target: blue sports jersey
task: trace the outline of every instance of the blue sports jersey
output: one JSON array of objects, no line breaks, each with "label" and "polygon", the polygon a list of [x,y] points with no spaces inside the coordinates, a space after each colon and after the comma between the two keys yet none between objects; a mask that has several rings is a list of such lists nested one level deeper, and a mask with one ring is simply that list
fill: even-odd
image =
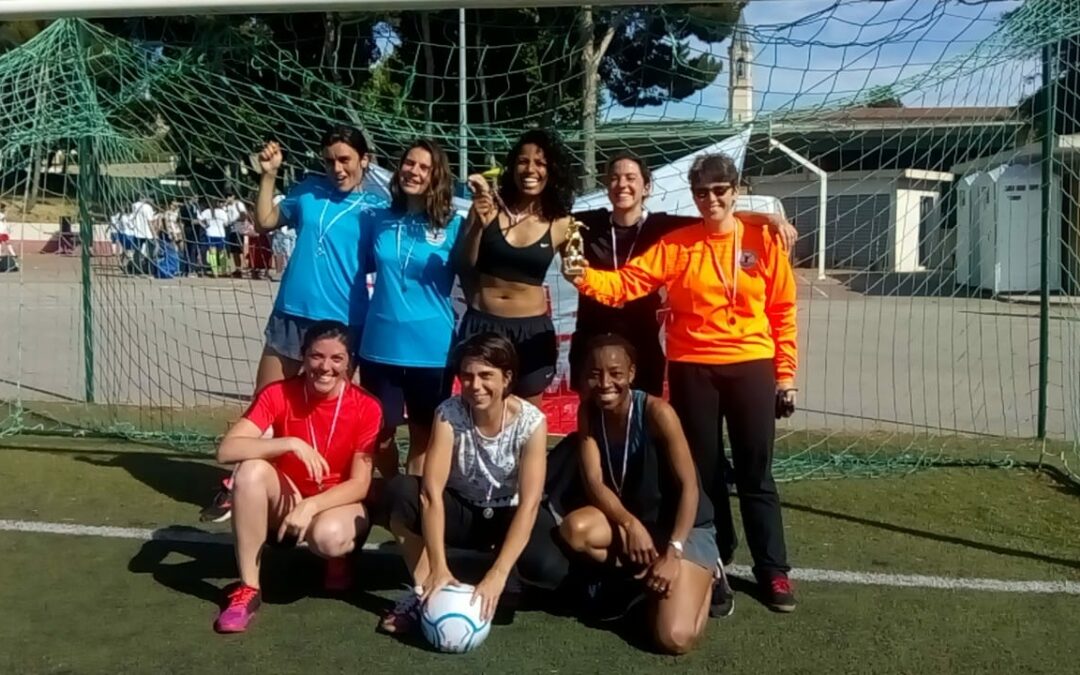
[{"label": "blue sports jersey", "polygon": [[376,281],[360,351],[361,357],[380,363],[413,367],[445,367],[447,363],[455,321],[451,298],[455,272],[450,256],[464,220],[456,214],[445,228],[429,228],[426,214],[400,214],[387,209],[374,209],[366,215],[373,238],[373,261],[376,272]]},{"label": "blue sports jersey", "polygon": [[361,214],[367,210],[386,205],[382,198],[367,192],[340,192],[326,176],[314,176],[306,179],[294,187],[279,205],[281,219],[296,230],[296,245],[283,276],[274,307],[276,311],[313,320],[336,320],[351,326],[359,326],[365,323],[369,299],[362,260],[367,258],[370,245],[370,229]]}]

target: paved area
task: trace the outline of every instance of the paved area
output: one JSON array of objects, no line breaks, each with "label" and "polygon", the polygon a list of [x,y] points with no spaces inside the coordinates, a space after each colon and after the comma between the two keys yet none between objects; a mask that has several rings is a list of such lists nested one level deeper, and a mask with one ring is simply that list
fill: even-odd
[{"label": "paved area", "polygon": [[[1038,332],[1037,306],[976,298],[926,297],[923,289],[841,281],[842,274],[820,283],[811,270],[800,270],[800,412],[788,424],[794,429],[960,432],[1030,438],[1036,431]],[[95,258],[93,270],[93,332],[96,369],[95,395],[99,402],[170,407],[212,406],[244,399],[250,392],[264,327],[277,287],[271,281],[187,279],[161,280],[121,276],[108,258]],[[0,399],[82,400],[84,389],[82,301],[78,258],[30,254],[19,273],[0,275]],[[1073,440],[1080,438],[1080,306],[1064,304],[1052,307],[1050,354],[1050,409],[1048,423],[1051,436]],[[551,289],[554,304],[571,302],[565,286]]]}]

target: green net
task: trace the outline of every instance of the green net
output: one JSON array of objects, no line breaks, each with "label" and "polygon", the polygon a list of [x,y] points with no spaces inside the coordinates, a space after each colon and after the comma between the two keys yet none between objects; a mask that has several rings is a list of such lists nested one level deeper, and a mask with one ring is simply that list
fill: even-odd
[{"label": "green net", "polygon": [[[309,170],[318,171],[317,138],[330,122],[352,122],[367,130],[384,175],[404,145],[421,134],[441,140],[459,169],[484,170],[528,127],[556,127],[572,150],[583,203],[591,203],[605,159],[620,150],[634,150],[657,171],[726,138],[741,154],[750,207],[766,210],[782,207],[801,232],[793,255],[800,281],[800,413],[782,425],[777,473],[784,478],[879,474],[938,464],[1059,460],[1076,472],[1080,457],[1080,3],[1037,0],[1022,2],[757,2],[718,5],[488,10],[444,11],[371,14],[313,14],[0,23],[0,196],[19,266],[0,278],[0,433],[110,434],[206,451],[248,399],[274,294],[272,242],[249,236],[238,279],[229,255],[211,261],[221,276],[160,278],[168,246],[123,252],[134,203],[144,198],[164,215],[172,202],[251,199],[257,179],[250,155],[272,137],[286,148],[286,187]],[[572,329],[574,292],[551,276],[550,293],[560,333]],[[557,427],[574,418],[561,373],[546,406]],[[658,184],[652,200],[675,205],[685,184]],[[175,226],[179,259],[189,241],[174,215],[163,216],[164,229]],[[1050,302],[1039,304],[1044,272]]]}]

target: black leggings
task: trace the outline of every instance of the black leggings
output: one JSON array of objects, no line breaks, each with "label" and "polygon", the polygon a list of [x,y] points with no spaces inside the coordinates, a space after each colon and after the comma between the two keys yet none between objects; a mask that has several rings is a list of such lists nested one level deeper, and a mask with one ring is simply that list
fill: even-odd
[{"label": "black leggings", "polygon": [[[482,551],[497,551],[502,544],[517,507],[491,508],[491,518],[484,518],[484,508],[466,502],[454,491],[447,489],[444,493],[445,531],[445,546]],[[568,571],[568,560],[556,542],[557,525],[553,516],[545,506],[541,505],[528,541],[515,567],[516,574],[524,583],[552,590],[562,583]],[[402,524],[414,534],[422,534],[420,494],[420,477],[399,475],[387,487],[391,519]]]},{"label": "black leggings", "polygon": [[772,574],[789,571],[779,498],[771,470],[775,434],[775,381],[772,360],[758,360],[736,364],[715,365],[674,362],[669,363],[670,398],[684,429],[706,493],[714,504],[718,546],[722,559],[727,560],[733,555],[737,542],[723,470],[723,444],[722,425],[726,421],[745,536],[754,562],[754,575],[764,580]]}]

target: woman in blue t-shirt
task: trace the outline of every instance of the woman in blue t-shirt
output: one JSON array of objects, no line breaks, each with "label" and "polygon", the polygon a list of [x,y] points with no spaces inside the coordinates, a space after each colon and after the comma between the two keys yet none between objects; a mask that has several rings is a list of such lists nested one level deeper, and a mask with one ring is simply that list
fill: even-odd
[{"label": "woman in blue t-shirt", "polygon": [[256,227],[266,233],[286,224],[295,230],[297,238],[290,264],[285,270],[265,333],[266,343],[256,377],[256,391],[270,383],[297,374],[301,361],[300,346],[308,327],[318,320],[336,320],[349,326],[355,344],[359,344],[368,308],[368,297],[362,260],[370,245],[370,229],[361,226],[361,214],[367,209],[386,205],[378,195],[360,191],[369,160],[369,146],[361,130],[340,125],[328,131],[320,141],[326,175],[310,176],[290,190],[285,199],[275,204],[275,182],[282,160],[281,147],[275,142],[268,143],[258,157],[262,172],[255,213]]},{"label": "woman in blue t-shirt", "polygon": [[398,459],[394,439],[395,431],[408,414],[409,444],[407,473],[420,475],[436,407],[450,395],[451,376],[446,369],[455,320],[450,298],[456,272],[450,258],[463,220],[452,208],[452,176],[447,155],[435,141],[423,139],[413,142],[403,154],[390,183],[391,205],[364,214],[373,241],[372,256],[377,279],[369,310],[370,319],[359,349],[361,381],[382,403],[384,420],[376,465],[387,478],[398,473]]}]

